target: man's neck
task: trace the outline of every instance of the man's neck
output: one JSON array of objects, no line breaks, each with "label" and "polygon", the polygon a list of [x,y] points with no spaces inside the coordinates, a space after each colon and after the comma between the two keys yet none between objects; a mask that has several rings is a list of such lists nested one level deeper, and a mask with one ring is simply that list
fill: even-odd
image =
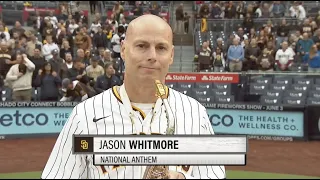
[{"label": "man's neck", "polygon": [[136,81],[134,84],[129,78],[128,80],[132,82],[124,81],[125,88],[128,96],[131,102],[136,103],[155,103],[157,99],[156,95],[156,91],[154,82],[147,83],[145,82],[140,83]]}]

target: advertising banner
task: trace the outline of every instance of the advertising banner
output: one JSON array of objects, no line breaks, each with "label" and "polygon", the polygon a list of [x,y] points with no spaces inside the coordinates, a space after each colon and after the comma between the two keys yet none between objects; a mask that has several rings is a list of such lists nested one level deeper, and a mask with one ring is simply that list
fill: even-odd
[{"label": "advertising banner", "polygon": [[52,108],[38,107],[36,108],[1,108],[0,110],[1,114],[0,119],[0,136],[12,135],[23,134],[41,134],[60,133],[72,110],[72,108],[63,107],[59,108]]},{"label": "advertising banner", "polygon": [[208,109],[208,115],[213,127],[215,133],[220,134],[230,134],[253,135],[270,136],[287,137],[291,137],[304,138],[304,112],[275,111],[248,110],[228,109]]},{"label": "advertising banner", "polygon": [[238,83],[239,81],[239,74],[237,73],[193,73],[168,73],[166,77],[166,82],[203,82],[203,83],[207,82],[226,83]]}]

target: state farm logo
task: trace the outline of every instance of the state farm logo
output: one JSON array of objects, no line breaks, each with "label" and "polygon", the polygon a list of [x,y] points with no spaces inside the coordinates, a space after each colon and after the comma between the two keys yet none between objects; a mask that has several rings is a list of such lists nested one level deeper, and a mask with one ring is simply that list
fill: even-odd
[{"label": "state farm logo", "polygon": [[204,75],[201,80],[206,81],[210,79],[205,75]]},{"label": "state farm logo", "polygon": [[172,80],[173,79],[171,75],[167,75],[166,78],[166,80]]}]

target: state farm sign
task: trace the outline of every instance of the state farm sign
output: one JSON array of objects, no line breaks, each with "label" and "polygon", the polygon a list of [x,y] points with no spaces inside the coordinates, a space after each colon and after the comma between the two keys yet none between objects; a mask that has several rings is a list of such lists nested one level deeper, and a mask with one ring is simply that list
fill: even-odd
[{"label": "state farm sign", "polygon": [[166,82],[210,82],[229,83],[238,83],[239,81],[239,74],[227,73],[168,73],[166,77]]}]

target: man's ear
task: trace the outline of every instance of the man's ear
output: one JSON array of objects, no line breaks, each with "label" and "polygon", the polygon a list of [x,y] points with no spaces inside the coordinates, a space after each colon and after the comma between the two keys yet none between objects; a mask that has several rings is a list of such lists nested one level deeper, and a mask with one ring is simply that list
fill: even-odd
[{"label": "man's ear", "polygon": [[125,40],[124,40],[121,42],[121,46],[120,55],[123,61],[125,61]]},{"label": "man's ear", "polygon": [[172,50],[169,64],[170,65],[174,64],[173,63],[174,53],[174,45],[172,45]]}]

